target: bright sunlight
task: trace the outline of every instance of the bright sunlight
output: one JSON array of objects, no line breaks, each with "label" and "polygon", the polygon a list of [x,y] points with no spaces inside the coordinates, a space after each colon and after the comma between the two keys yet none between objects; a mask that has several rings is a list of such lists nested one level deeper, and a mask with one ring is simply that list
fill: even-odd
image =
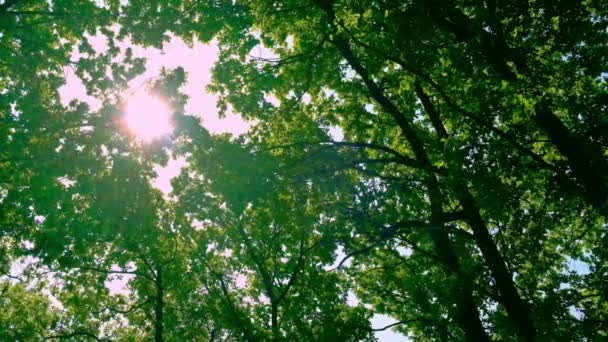
[{"label": "bright sunlight", "polygon": [[127,100],[125,108],[125,119],[127,127],[131,131],[140,139],[144,141],[150,141],[170,133],[172,129],[171,118],[171,111],[168,105],[159,98],[146,92],[141,92],[135,94]]}]

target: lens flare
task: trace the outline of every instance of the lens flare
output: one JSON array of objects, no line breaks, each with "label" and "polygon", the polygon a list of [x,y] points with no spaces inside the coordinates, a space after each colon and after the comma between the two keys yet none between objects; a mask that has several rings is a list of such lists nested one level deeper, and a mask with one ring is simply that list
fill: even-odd
[{"label": "lens flare", "polygon": [[126,125],[131,132],[138,138],[144,141],[150,141],[168,134],[172,131],[171,116],[171,111],[168,105],[159,98],[150,94],[142,92],[135,94],[129,98],[126,104],[124,112]]}]

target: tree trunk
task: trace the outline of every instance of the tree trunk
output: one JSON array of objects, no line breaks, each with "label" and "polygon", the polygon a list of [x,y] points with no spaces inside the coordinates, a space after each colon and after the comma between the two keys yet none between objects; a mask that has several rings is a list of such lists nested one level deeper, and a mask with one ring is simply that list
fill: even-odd
[{"label": "tree trunk", "polygon": [[470,192],[465,188],[461,188],[458,197],[464,208],[467,222],[473,231],[473,236],[496,283],[496,286],[499,292],[499,299],[500,303],[506,310],[509,318],[514,325],[518,335],[525,341],[535,341],[536,331],[530,313],[528,306],[522,299],[517,290],[511,274],[505,264],[504,260],[492,238],[475,202]]},{"label": "tree trunk", "polygon": [[[374,100],[395,120],[412,149],[416,158],[424,167],[427,175],[425,178],[432,209],[432,216],[436,221],[441,213],[441,194],[425,149],[414,128],[391,100],[387,98],[377,84],[371,78],[367,70],[353,53],[349,43],[340,35],[336,34],[333,42],[349,64],[362,79]],[[431,239],[443,265],[455,279],[457,290],[454,294],[458,319],[465,334],[467,341],[488,341],[489,339],[481,322],[479,313],[473,298],[471,287],[459,277],[459,263],[458,258],[454,251],[450,238],[443,226],[439,224],[433,226],[429,233]],[[335,14],[331,2],[326,0],[317,0],[316,4],[326,13],[330,23],[336,33],[335,22]]]},{"label": "tree trunk", "polygon": [[[499,302],[506,310],[509,318],[515,327],[519,336],[526,341],[535,341],[536,331],[527,305],[523,300],[516,289],[512,276],[505,265],[504,260],[492,238],[470,191],[462,184],[458,184],[456,190],[457,197],[464,209],[466,220],[473,231],[473,235],[477,245],[481,252],[486,265],[490,270],[499,292]],[[415,82],[415,91],[429,117],[439,139],[448,139],[448,134],[438,112],[421,86],[419,82]]]},{"label": "tree trunk", "polygon": [[[393,103],[385,96],[377,85],[369,76],[368,72],[354,55],[348,43],[342,38],[338,36],[336,40],[336,44],[344,57],[363,80],[375,101],[393,117],[401,129],[404,136],[411,146],[417,161],[423,165],[428,176],[425,182],[429,191],[429,196],[434,217],[438,217],[442,214],[441,205],[441,196],[432,167],[422,141],[418,137],[414,129],[407,121],[405,117]],[[474,301],[470,284],[459,278],[460,268],[458,257],[455,253],[450,239],[443,225],[430,229],[430,237],[443,264],[455,278],[457,292],[455,296],[459,322],[465,333],[466,341],[490,341],[481,322],[479,312]]]},{"label": "tree trunk", "polygon": [[277,303],[273,300],[271,304],[271,320],[272,338],[273,342],[276,342],[280,340],[278,325],[278,303]]},{"label": "tree trunk", "polygon": [[451,279],[455,288],[454,294],[456,303],[457,319],[463,329],[467,341],[490,341],[480,319],[480,315],[473,297],[470,281],[461,277],[460,262],[456,254],[449,236],[441,219],[442,212],[441,197],[437,181],[434,175],[430,175],[427,181],[429,189],[429,197],[431,202],[432,212],[432,226],[429,232],[430,237],[433,242],[435,250],[440,259],[444,265],[449,279]]},{"label": "tree trunk", "polygon": [[163,285],[162,270],[159,266],[156,271],[155,284],[156,288],[155,315],[155,342],[163,342],[163,310],[164,306],[163,297]]}]

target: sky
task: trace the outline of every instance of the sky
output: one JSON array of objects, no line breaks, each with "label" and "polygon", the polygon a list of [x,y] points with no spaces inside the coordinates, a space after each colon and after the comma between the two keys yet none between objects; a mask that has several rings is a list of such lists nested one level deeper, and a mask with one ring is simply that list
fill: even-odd
[{"label": "sky", "polygon": [[[141,57],[146,58],[146,72],[130,82],[130,93],[136,95],[146,81],[158,77],[162,68],[172,69],[179,66],[183,67],[187,74],[187,84],[180,90],[190,97],[186,105],[186,112],[200,117],[205,127],[212,133],[230,133],[234,135],[245,133],[252,124],[229,112],[225,118],[219,118],[216,97],[206,92],[206,85],[211,82],[210,71],[218,56],[218,49],[216,43],[204,44],[196,41],[190,49],[180,38],[172,38],[161,50],[133,45],[127,40],[118,45],[123,48],[132,47],[134,57]],[[66,105],[73,99],[87,101],[93,110],[99,108],[100,102],[94,98],[88,96],[82,83],[71,68],[65,68],[66,83],[60,90],[61,101]],[[185,164],[185,159],[172,160],[164,167],[158,166],[154,168],[158,176],[153,184],[166,195],[171,191],[171,179],[179,174],[180,170]],[[407,337],[389,330],[375,333],[380,342],[388,342],[409,341]],[[105,38],[100,35],[87,38],[97,52],[105,52],[108,47]],[[106,281],[106,285],[113,292],[126,291],[127,278]],[[395,322],[395,319],[385,315],[375,315],[372,321],[373,328],[380,328]],[[341,134],[339,129],[334,128],[330,132],[336,140],[341,140]],[[352,293],[349,298],[350,304],[356,304],[358,301]],[[73,58],[78,58],[78,53],[74,51]]]}]

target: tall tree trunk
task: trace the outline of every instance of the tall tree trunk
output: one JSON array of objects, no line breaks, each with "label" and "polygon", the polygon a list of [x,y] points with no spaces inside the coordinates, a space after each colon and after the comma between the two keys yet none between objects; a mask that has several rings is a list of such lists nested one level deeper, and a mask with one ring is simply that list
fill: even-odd
[{"label": "tall tree trunk", "polygon": [[[498,290],[500,303],[505,309],[519,336],[526,341],[535,341],[536,331],[528,307],[519,294],[516,288],[511,275],[506,266],[504,260],[492,238],[472,195],[465,185],[459,183],[456,187],[456,196],[463,207],[466,220],[473,231],[474,239],[484,258],[485,264],[489,268]],[[415,86],[415,91],[430,119],[439,139],[448,139],[448,134],[439,114],[417,80]]]},{"label": "tall tree trunk", "polygon": [[440,259],[445,266],[448,279],[452,280],[454,284],[457,308],[457,319],[463,328],[465,335],[466,341],[490,341],[480,319],[480,315],[473,297],[471,282],[461,276],[459,259],[455,251],[451,240],[441,219],[443,213],[442,206],[442,197],[439,186],[435,175],[429,174],[426,181],[429,192],[432,213],[431,218],[431,228],[429,232],[430,237],[433,242],[435,250]]},{"label": "tall tree trunk", "polygon": [[278,325],[278,304],[274,299],[271,303],[271,320],[272,338],[273,342],[276,342],[280,340]]},{"label": "tall tree trunk", "polygon": [[163,320],[164,298],[163,300],[164,293],[162,273],[161,267],[157,267],[155,281],[156,292],[155,311],[155,342],[163,342]]},{"label": "tall tree trunk", "polygon": [[500,303],[505,309],[519,336],[526,341],[535,341],[536,334],[536,330],[533,323],[528,305],[524,302],[516,288],[511,274],[505,264],[504,260],[497,247],[482,217],[471,193],[464,186],[459,186],[457,197],[463,206],[467,222],[473,231],[473,235],[477,245],[480,250],[496,284],[499,294]]},{"label": "tall tree trunk", "polygon": [[[335,33],[334,43],[342,55],[361,78],[368,89],[373,99],[395,120],[412,149],[416,158],[425,168],[426,175],[425,182],[428,189],[432,210],[432,220],[436,221],[429,232],[430,237],[437,253],[449,275],[455,279],[456,294],[454,292],[458,320],[464,332],[467,341],[488,341],[489,339],[481,322],[479,312],[473,298],[472,290],[467,281],[459,278],[460,270],[460,265],[448,233],[438,219],[442,212],[442,204],[441,194],[430,162],[423,144],[414,128],[397,107],[382,91],[370,76],[368,71],[354,54],[349,44],[341,35]],[[335,14],[331,2],[327,0],[316,0],[316,4],[326,13],[330,24],[336,33],[335,22]]]}]

